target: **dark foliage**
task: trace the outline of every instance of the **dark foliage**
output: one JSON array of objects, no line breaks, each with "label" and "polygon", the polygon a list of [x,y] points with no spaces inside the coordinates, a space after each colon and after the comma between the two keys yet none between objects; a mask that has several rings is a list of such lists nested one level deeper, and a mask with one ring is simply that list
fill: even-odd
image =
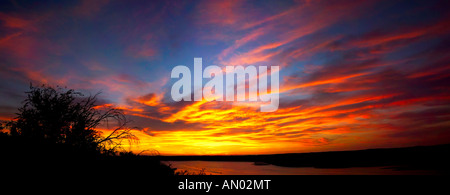
[{"label": "dark foliage", "polygon": [[[122,111],[112,107],[96,108],[97,95],[91,96],[85,98],[82,94],[71,89],[69,90],[59,87],[55,88],[43,85],[42,87],[36,87],[30,86],[30,91],[26,92],[27,96],[15,120],[5,124],[10,130],[10,135],[14,137],[18,137],[44,143],[64,145],[64,147],[71,147],[77,150],[88,152],[107,154],[115,154],[121,143],[124,139],[130,141],[137,141],[136,137],[130,133],[130,129],[126,127],[128,122]],[[102,122],[116,121],[118,127],[108,136],[102,137],[96,129]]]},{"label": "dark foliage", "polygon": [[[173,174],[173,169],[162,164],[155,158],[149,159],[123,150],[121,145],[124,141],[131,142],[139,141],[131,132],[131,128],[127,127],[129,122],[122,111],[110,106],[100,106],[96,104],[97,95],[85,97],[82,93],[59,87],[54,88],[46,85],[35,87],[30,84],[30,91],[26,92],[27,96],[22,105],[18,110],[17,117],[13,120],[0,125],[0,154],[3,159],[1,163],[11,167],[33,171],[40,170],[63,170],[73,173],[94,173],[103,170],[109,173],[128,172],[133,172],[137,169],[160,175],[168,175]],[[96,129],[101,125],[112,126],[114,127],[110,134],[103,136]]]}]

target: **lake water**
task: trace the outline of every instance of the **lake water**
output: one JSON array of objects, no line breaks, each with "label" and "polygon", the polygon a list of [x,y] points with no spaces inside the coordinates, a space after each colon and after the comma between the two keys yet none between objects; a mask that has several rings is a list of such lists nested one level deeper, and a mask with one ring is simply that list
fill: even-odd
[{"label": "lake water", "polygon": [[213,161],[170,161],[164,163],[171,164],[172,167],[177,168],[177,171],[187,170],[190,173],[197,173],[204,169],[206,174],[219,175],[418,175],[416,174],[423,175],[436,174],[438,173],[428,170],[397,170],[390,167],[365,167],[343,168],[324,168],[302,167],[283,167],[272,165],[256,165],[252,162],[235,162]]}]

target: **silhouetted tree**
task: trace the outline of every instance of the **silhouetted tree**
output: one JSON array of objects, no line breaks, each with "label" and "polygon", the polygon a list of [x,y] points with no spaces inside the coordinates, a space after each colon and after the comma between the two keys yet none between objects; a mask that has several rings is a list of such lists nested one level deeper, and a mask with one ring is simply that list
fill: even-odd
[{"label": "silhouetted tree", "polygon": [[[105,154],[116,154],[121,144],[124,140],[131,141],[137,141],[137,138],[132,134],[127,126],[129,122],[122,111],[111,106],[100,106],[96,105],[97,97],[98,94],[86,97],[81,93],[73,90],[59,87],[54,88],[50,86],[44,85],[37,87],[30,85],[30,91],[26,92],[28,97],[24,100],[23,105],[18,111],[16,119],[6,124],[9,129],[10,136],[21,137],[40,142],[51,143],[62,145],[78,151],[93,152]],[[104,123],[109,124],[112,120],[117,122],[116,128],[108,136],[103,136],[96,129],[100,125]]]}]

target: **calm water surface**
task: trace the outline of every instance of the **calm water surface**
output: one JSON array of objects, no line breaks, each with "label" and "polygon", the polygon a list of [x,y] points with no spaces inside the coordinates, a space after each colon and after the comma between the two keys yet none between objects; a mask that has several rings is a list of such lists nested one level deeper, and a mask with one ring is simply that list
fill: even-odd
[{"label": "calm water surface", "polygon": [[432,174],[437,174],[436,172],[425,170],[396,170],[389,167],[365,167],[343,168],[326,168],[300,167],[283,167],[272,165],[257,166],[252,162],[234,162],[212,161],[169,161],[165,164],[170,164],[179,171],[186,170],[190,173],[197,173],[204,169],[206,174],[219,175],[368,175],[394,175],[423,174],[427,175]]}]

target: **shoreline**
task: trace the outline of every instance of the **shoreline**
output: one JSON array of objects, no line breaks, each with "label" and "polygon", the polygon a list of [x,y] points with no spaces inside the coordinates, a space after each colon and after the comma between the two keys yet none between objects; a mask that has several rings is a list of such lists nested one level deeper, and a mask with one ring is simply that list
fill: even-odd
[{"label": "shoreline", "polygon": [[[235,162],[244,162],[263,163],[283,167],[303,167],[326,168],[340,168],[363,167],[392,167],[405,170],[439,170],[449,172],[448,164],[450,164],[450,160],[445,157],[450,151],[450,144],[430,146],[420,146],[400,148],[394,148],[372,149],[348,151],[317,152],[311,153],[297,153],[283,154],[261,155],[234,155],[224,156],[214,155],[192,156],[145,156],[149,158],[157,158],[161,161],[212,161]],[[260,167],[265,165],[256,165]]]}]

